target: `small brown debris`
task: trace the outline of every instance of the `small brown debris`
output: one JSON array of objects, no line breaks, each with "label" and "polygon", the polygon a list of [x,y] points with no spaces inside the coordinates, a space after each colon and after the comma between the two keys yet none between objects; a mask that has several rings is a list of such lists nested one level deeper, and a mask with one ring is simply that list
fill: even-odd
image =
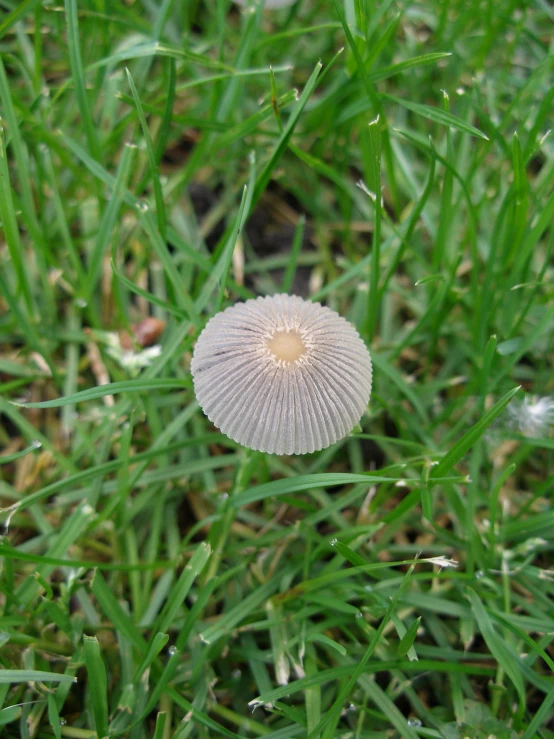
[{"label": "small brown debris", "polygon": [[165,329],[167,323],[161,319],[151,317],[147,317],[138,323],[131,326],[135,335],[135,337],[141,347],[149,347],[157,343],[158,339]]}]

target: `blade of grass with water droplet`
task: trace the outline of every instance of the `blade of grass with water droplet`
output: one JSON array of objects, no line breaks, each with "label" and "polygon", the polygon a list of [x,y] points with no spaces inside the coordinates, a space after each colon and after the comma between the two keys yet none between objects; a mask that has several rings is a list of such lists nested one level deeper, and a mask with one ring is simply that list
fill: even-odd
[{"label": "blade of grass with water droplet", "polygon": [[142,130],[147,152],[150,174],[154,192],[158,229],[162,239],[166,240],[167,216],[166,218],[164,199],[153,142],[137,89],[130,71],[126,68],[126,72]]},{"label": "blade of grass with water droplet", "polygon": [[56,706],[56,702],[55,697],[53,693],[48,693],[48,720],[56,738],[57,739],[61,739],[61,723],[57,705]]},{"label": "blade of grass with water droplet", "polygon": [[136,682],[140,677],[150,666],[155,659],[168,642],[169,640],[169,634],[157,633],[151,641],[148,650],[139,666],[136,669],[133,682]]},{"label": "blade of grass with water droplet", "polygon": [[419,115],[442,125],[454,128],[462,132],[487,141],[490,140],[484,133],[452,114],[444,110],[430,106],[402,99],[388,94],[383,97],[398,104]]}]

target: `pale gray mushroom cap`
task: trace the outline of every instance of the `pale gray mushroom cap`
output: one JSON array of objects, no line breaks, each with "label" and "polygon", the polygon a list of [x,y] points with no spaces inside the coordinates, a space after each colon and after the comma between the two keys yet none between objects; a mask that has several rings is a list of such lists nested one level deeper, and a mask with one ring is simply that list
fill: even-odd
[{"label": "pale gray mushroom cap", "polygon": [[196,396],[205,414],[222,432],[238,443],[252,449],[275,454],[302,454],[320,450],[346,436],[359,421],[368,404],[371,390],[372,368],[370,356],[366,346],[353,326],[331,309],[297,297],[284,294],[259,298],[235,305],[215,315],[201,333],[194,351],[191,368]]}]

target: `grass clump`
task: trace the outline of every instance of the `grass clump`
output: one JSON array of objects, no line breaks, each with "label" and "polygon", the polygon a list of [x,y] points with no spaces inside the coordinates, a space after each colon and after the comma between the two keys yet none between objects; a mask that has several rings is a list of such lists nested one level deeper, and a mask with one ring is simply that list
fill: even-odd
[{"label": "grass clump", "polygon": [[[4,0],[0,32],[0,261],[1,490],[4,532],[0,547],[0,724],[5,737],[156,737],[265,737],[269,739],[354,737],[547,739],[554,736],[553,415],[554,316],[552,278],[554,153],[548,131],[552,123],[552,12],[548,3],[376,2],[299,2],[281,11],[243,10],[220,0],[182,3]],[[243,450],[212,427],[195,403],[189,369],[193,342],[212,313],[241,299],[284,291],[326,303],[353,322],[371,347],[375,390],[359,430],[324,451],[301,457],[279,457]]]}]

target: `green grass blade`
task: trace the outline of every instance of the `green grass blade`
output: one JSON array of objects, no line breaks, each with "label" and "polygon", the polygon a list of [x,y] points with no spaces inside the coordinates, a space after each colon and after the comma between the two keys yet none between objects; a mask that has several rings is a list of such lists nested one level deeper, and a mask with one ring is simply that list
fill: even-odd
[{"label": "green grass blade", "polygon": [[552,717],[552,709],[554,705],[554,686],[551,691],[547,694],[530,722],[522,736],[522,739],[534,739],[538,734],[538,730]]},{"label": "green grass blade", "polygon": [[88,676],[88,684],[91,696],[91,701],[95,727],[97,736],[102,739],[109,736],[108,723],[108,699],[106,670],[100,649],[100,646],[96,637],[91,637],[84,635],[84,658]]},{"label": "green grass blade", "polygon": [[157,714],[156,721],[155,731],[152,739],[164,739],[165,733],[164,733],[167,716],[167,712],[160,712]]},{"label": "green grass blade", "polygon": [[381,185],[381,137],[379,115],[377,118],[369,124],[368,147],[368,154],[366,166],[366,172],[367,184],[373,200],[375,213],[373,230],[367,315],[367,326],[368,342],[372,341],[375,335],[377,323],[380,296],[379,289],[381,242],[381,210],[382,206]]},{"label": "green grass blade", "polygon": [[169,640],[169,634],[157,633],[152,640],[147,653],[143,660],[137,668],[135,673],[133,682],[136,682],[140,677],[150,666],[164,647],[166,646]]},{"label": "green grass blade", "polygon": [[30,670],[24,670],[2,669],[0,672],[0,684],[10,684],[30,682],[49,682],[62,683],[66,682],[75,683],[78,679],[68,675],[57,673],[44,671]]},{"label": "green grass blade", "polygon": [[119,281],[132,292],[144,298],[153,304],[182,320],[186,318],[188,314],[183,310],[166,301],[161,299],[156,295],[142,288],[134,283],[129,279],[117,268],[112,258],[111,263],[112,272],[117,279]]},{"label": "green grass blade", "polygon": [[412,648],[415,641],[422,617],[418,617],[405,632],[400,641],[397,648],[397,655],[401,658],[407,655]]},{"label": "green grass blade", "polygon": [[384,67],[375,72],[369,74],[369,78],[371,82],[382,81],[402,72],[424,66],[432,64],[440,60],[451,56],[451,52],[432,52],[432,53],[421,55],[396,64]]},{"label": "green grass blade", "polygon": [[265,190],[271,179],[273,172],[287,147],[290,139],[295,129],[301,115],[316,86],[318,76],[322,68],[321,62],[318,62],[308,80],[301,95],[284,128],[276,147],[267,163],[264,167],[257,180],[253,196],[253,206],[257,203],[262,194]]},{"label": "green grass blade", "polygon": [[166,632],[168,627],[173,621],[178,611],[181,607],[194,581],[202,571],[210,558],[211,552],[210,546],[206,543],[202,543],[195,551],[190,561],[183,570],[177,582],[174,586],[161,614],[158,619],[154,630],[157,632]]},{"label": "green grass blade", "polygon": [[17,22],[21,20],[26,13],[33,9],[33,7],[41,0],[22,0],[17,3],[14,9],[9,13],[6,16],[0,24],[0,39],[4,37],[8,32]]},{"label": "green grass blade", "polygon": [[345,686],[339,693],[332,706],[326,712],[319,723],[312,732],[308,735],[308,739],[315,739],[320,733],[342,710],[344,704],[374,651],[386,626],[390,619],[403,592],[407,586],[414,569],[414,565],[412,565],[402,581],[400,586],[393,597],[387,610],[373,636],[362,658],[354,668]]},{"label": "green grass blade", "polygon": [[229,271],[233,253],[238,236],[242,229],[247,216],[252,202],[252,191],[245,186],[243,190],[240,207],[235,223],[234,227],[227,240],[219,259],[208,278],[204,284],[201,292],[195,302],[195,309],[199,314],[206,307],[214,290],[219,282],[219,291],[214,313],[220,308],[223,300],[226,280]]},{"label": "green grass blade", "polygon": [[92,582],[91,589],[100,606],[101,610],[118,631],[126,637],[128,641],[139,649],[144,653],[146,646],[146,642],[139,630],[129,617],[123,610],[106,582],[100,572],[96,571]]},{"label": "green grass blade", "polygon": [[65,0],[65,9],[68,41],[67,46],[74,86],[80,113],[82,119],[90,153],[94,159],[101,162],[101,150],[96,126],[94,122],[88,98],[87,87],[81,55],[77,0]]},{"label": "green grass blade", "polygon": [[282,480],[278,480],[248,489],[237,494],[231,501],[232,506],[238,508],[251,503],[268,498],[314,488],[327,487],[360,483],[368,484],[395,481],[391,478],[369,475],[363,475],[348,473],[323,473],[325,474],[302,475]]},{"label": "green grass blade", "polygon": [[287,294],[291,291],[297,267],[298,258],[301,251],[304,234],[306,220],[304,216],[301,215],[296,226],[291,248],[290,256],[287,263],[281,287],[282,292]]},{"label": "green grass blade", "polygon": [[138,93],[130,71],[125,69],[140,122],[146,147],[151,179],[154,191],[158,229],[162,238],[166,239],[167,220],[163,195],[155,152],[150,132]]},{"label": "green grass blade", "polygon": [[507,647],[503,638],[496,632],[485,608],[475,591],[468,587],[467,591],[470,601],[473,613],[480,631],[484,639],[492,654],[508,676],[512,682],[518,695],[520,703],[519,710],[522,711],[525,705],[525,688],[521,672],[514,657],[513,652]]},{"label": "green grass blade", "polygon": [[25,449],[15,453],[11,454],[3,454],[0,458],[0,465],[9,464],[15,461],[40,448],[40,443],[33,443]]},{"label": "green grass blade", "polygon": [[56,738],[57,739],[61,739],[61,723],[59,714],[57,706],[55,701],[54,694],[48,694],[48,720]]},{"label": "green grass blade", "polygon": [[190,320],[195,326],[199,326],[199,317],[188,291],[187,286],[168,249],[167,243],[162,237],[150,213],[141,204],[137,204],[139,218],[142,228],[149,238],[150,243],[162,265],[166,274],[174,289],[175,300],[178,304],[187,314]]},{"label": "green grass blade", "polygon": [[102,218],[93,251],[90,258],[84,288],[84,301],[89,302],[96,291],[102,268],[103,259],[113,238],[113,233],[129,178],[135,149],[135,145],[126,145],[123,150],[110,199]]},{"label": "green grass blade", "polygon": [[161,379],[144,379],[138,378],[134,380],[123,381],[111,383],[75,393],[69,396],[49,401],[45,401],[37,403],[19,403],[13,402],[13,405],[29,408],[54,408],[61,407],[78,402],[83,402],[115,394],[126,392],[138,392],[167,389],[183,389],[187,387],[187,383],[183,380]]},{"label": "green grass blade", "polygon": [[449,473],[451,470],[474,445],[482,436],[495,419],[502,413],[511,400],[520,389],[520,386],[510,391],[500,400],[467,432],[454,445],[444,456],[437,465],[432,468],[430,475],[430,480],[434,480]]},{"label": "green grass blade", "polygon": [[176,69],[175,60],[171,58],[168,61],[168,80],[167,87],[168,91],[163,112],[162,119],[155,146],[155,163],[159,164],[163,156],[169,138],[176,91]]},{"label": "green grass blade", "polygon": [[4,143],[4,129],[0,119],[0,215],[2,222],[2,226],[9,252],[17,279],[17,292],[22,295],[28,314],[33,315],[33,301],[23,248],[20,240],[19,229],[16,217],[8,168],[7,154]]},{"label": "green grass blade", "polygon": [[385,95],[385,98],[392,101],[421,116],[441,125],[453,128],[469,135],[488,141],[489,139],[483,132],[471,125],[466,123],[454,115],[444,110],[426,105],[402,99],[392,95]]}]

